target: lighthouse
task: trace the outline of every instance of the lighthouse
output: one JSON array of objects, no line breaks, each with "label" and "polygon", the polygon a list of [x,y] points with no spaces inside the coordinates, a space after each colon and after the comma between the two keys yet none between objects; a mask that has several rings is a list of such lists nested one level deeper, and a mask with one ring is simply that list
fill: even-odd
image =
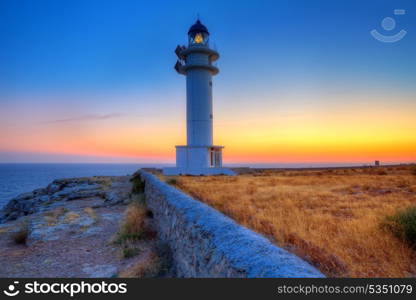
[{"label": "lighthouse", "polygon": [[219,57],[219,53],[209,47],[209,33],[207,28],[198,19],[195,24],[191,26],[188,32],[188,46],[178,46],[175,50],[178,59],[174,67],[177,73],[186,76],[186,123],[187,145],[176,146],[176,167],[163,169],[165,175],[234,175],[234,172],[229,169],[222,167],[222,150],[224,147],[213,144],[213,109],[212,90],[213,86],[212,79],[220,70],[213,64]]}]

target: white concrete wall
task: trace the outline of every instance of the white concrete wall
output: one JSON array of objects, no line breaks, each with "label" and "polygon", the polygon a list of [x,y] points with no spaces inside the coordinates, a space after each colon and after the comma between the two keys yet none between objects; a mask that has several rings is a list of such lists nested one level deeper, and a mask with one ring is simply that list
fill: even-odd
[{"label": "white concrete wall", "polygon": [[188,168],[189,164],[188,163],[188,152],[186,147],[176,147],[176,165],[177,167],[182,169],[184,168]]},{"label": "white concrete wall", "polygon": [[176,147],[177,155],[176,157],[177,167],[182,169],[186,168],[187,169],[198,169],[211,167],[209,165],[209,151],[207,147]]},{"label": "white concrete wall", "polygon": [[172,252],[173,264],[178,277],[243,277],[259,278],[264,277],[268,278],[285,277],[324,277],[322,273],[295,255],[270,243],[265,237],[243,227],[214,209],[186,195],[173,187],[162,182],[152,174],[140,170],[140,175],[145,184],[146,205],[153,212],[156,229],[158,233],[158,238],[166,243]]},{"label": "white concrete wall", "polygon": [[187,89],[187,143],[189,146],[200,145],[212,145],[213,141],[212,96],[212,84],[209,83],[212,81],[212,76],[209,70],[205,69],[191,69],[187,71],[186,81]]}]

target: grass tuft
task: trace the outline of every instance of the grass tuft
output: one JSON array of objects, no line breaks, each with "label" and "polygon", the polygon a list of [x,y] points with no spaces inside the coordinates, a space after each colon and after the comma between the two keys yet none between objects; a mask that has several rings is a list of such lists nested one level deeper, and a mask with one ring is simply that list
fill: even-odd
[{"label": "grass tuft", "polygon": [[86,207],[84,210],[85,213],[94,220],[94,224],[97,224],[100,220],[99,216],[98,216],[94,210],[94,208],[90,207]]},{"label": "grass tuft", "polygon": [[114,242],[120,245],[144,239],[154,239],[156,236],[156,232],[152,230],[146,222],[149,213],[144,204],[137,201],[133,201],[126,210],[125,215],[119,230],[115,238]]},{"label": "grass tuft", "polygon": [[68,212],[68,211],[69,210],[64,207],[58,207],[54,209],[46,212],[44,213],[44,217],[46,221],[46,225],[49,226],[55,226],[58,222],[59,218]]},{"label": "grass tuft", "polygon": [[161,272],[163,268],[163,264],[161,259],[155,251],[149,251],[145,257],[119,274],[119,277],[124,278],[142,278],[157,277]]}]

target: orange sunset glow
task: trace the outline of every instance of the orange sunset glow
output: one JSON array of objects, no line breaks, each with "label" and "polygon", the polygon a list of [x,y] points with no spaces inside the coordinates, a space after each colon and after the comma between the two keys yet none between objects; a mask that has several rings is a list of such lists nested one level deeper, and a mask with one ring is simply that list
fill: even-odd
[{"label": "orange sunset glow", "polygon": [[[410,162],[415,160],[416,146],[416,123],[413,115],[416,105],[410,102],[398,108],[380,104],[376,106],[371,102],[364,105],[350,104],[346,102],[325,108],[309,106],[307,111],[298,111],[296,107],[280,109],[263,108],[259,107],[249,111],[243,106],[230,117],[226,108],[219,106],[214,123],[214,141],[218,144],[227,144],[223,155],[228,163],[245,163],[336,162],[367,163],[377,159],[386,162]],[[27,108],[20,108],[20,113],[29,117],[18,122],[5,113],[2,128],[9,128],[0,134],[1,152],[40,153],[95,157],[99,161],[105,161],[106,157],[116,157],[116,161],[131,161],[174,162],[174,146],[185,142],[185,134],[184,113],[178,109],[174,112],[164,111],[156,115],[138,116],[140,112],[127,112],[107,118],[90,113],[91,118],[67,119],[50,123],[50,116],[45,116],[43,111],[34,112]]]}]

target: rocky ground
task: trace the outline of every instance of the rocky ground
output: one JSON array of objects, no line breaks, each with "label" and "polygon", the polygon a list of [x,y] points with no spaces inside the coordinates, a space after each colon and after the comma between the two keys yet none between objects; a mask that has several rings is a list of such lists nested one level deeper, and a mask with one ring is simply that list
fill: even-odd
[{"label": "rocky ground", "polygon": [[[145,257],[153,242],[147,240],[139,241],[140,254],[130,258],[123,257],[120,247],[113,242],[127,204],[130,200],[131,185],[130,178],[126,176],[120,177],[93,177],[56,180],[45,188],[21,195],[10,201],[0,213],[0,277],[113,277]],[[27,238],[25,243],[19,244],[15,241],[16,232],[27,231]]]}]

